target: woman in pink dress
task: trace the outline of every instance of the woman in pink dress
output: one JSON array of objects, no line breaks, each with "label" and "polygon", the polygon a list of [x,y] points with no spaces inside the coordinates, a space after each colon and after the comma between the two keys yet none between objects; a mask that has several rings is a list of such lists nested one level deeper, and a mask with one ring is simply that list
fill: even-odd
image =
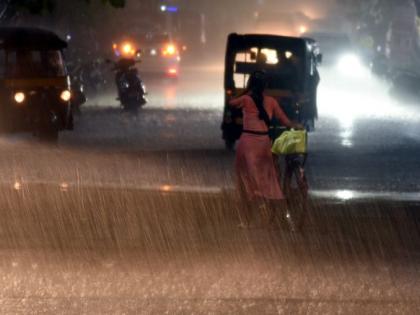
[{"label": "woman in pink dress", "polygon": [[[272,144],[269,135],[269,129],[270,123],[273,117],[277,118],[286,127],[298,129],[302,128],[301,124],[296,124],[290,121],[274,98],[264,95],[264,93],[267,83],[266,77],[264,72],[255,72],[250,78],[248,84],[247,92],[243,95],[230,101],[230,106],[243,109],[243,132],[236,150],[236,160],[235,164],[237,176],[237,183],[238,189],[242,197],[248,205],[257,206],[262,211],[265,209],[271,211],[280,206],[285,198],[281,189],[277,171],[271,152]],[[248,225],[250,222],[249,212],[244,221],[242,217],[242,224]],[[261,216],[272,215],[267,212],[265,213],[260,213]]]}]

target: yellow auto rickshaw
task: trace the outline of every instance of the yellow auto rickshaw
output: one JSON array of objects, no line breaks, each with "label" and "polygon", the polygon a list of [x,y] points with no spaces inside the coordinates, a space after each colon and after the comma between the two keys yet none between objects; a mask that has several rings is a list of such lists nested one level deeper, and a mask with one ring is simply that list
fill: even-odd
[{"label": "yellow auto rickshaw", "polygon": [[72,129],[71,96],[70,82],[63,56],[63,50],[67,47],[67,43],[50,31],[33,28],[0,28],[0,132],[7,133],[29,131],[43,140],[56,141],[61,130]]},{"label": "yellow auto rickshaw", "polygon": [[[242,110],[235,109],[227,104],[230,99],[245,92],[249,76],[256,71],[263,71],[267,74],[268,82],[267,95],[275,97],[289,118],[306,126],[308,130],[314,129],[314,122],[317,117],[317,88],[320,80],[317,65],[323,57],[315,52],[314,42],[309,39],[271,35],[246,35],[230,34],[228,39],[225,63],[225,77],[224,81],[225,97],[225,107],[222,126],[223,138],[227,148],[231,149],[242,133]],[[272,138],[276,138],[282,130],[278,122],[273,121],[271,133]]]}]

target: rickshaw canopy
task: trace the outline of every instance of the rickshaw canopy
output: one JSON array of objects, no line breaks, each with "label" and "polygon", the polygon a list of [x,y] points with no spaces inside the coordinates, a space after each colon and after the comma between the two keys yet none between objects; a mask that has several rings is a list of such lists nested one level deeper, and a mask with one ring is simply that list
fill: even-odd
[{"label": "rickshaw canopy", "polygon": [[63,40],[58,36],[54,33],[50,31],[37,28],[19,27],[0,27],[0,49],[20,49],[33,50],[61,50],[67,48],[67,42]]}]

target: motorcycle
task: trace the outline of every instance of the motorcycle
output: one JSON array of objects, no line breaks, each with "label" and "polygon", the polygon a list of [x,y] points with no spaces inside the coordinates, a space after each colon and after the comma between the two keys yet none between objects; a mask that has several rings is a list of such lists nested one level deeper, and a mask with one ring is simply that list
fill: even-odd
[{"label": "motorcycle", "polygon": [[140,76],[136,67],[136,60],[132,58],[123,58],[114,63],[115,80],[118,92],[118,99],[121,103],[122,108],[127,111],[132,111],[136,112],[147,103],[146,92],[146,88]]}]

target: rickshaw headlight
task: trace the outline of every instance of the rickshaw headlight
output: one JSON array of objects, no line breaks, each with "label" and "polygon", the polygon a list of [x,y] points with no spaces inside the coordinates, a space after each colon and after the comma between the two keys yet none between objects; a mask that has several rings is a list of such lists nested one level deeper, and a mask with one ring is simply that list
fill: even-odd
[{"label": "rickshaw headlight", "polygon": [[66,102],[70,101],[71,97],[71,92],[69,90],[65,90],[61,93],[60,98],[64,101]]},{"label": "rickshaw headlight", "polygon": [[15,92],[14,99],[15,101],[20,104],[24,102],[26,98],[25,94],[22,92],[17,92],[16,94]]}]

